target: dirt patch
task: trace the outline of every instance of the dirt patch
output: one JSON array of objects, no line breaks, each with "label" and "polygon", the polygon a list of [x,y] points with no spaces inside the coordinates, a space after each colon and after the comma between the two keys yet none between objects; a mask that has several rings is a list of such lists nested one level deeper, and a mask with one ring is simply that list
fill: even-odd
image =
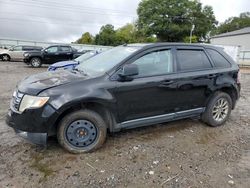
[{"label": "dirt patch", "polygon": [[249,187],[250,181],[250,128],[249,130],[250,118],[249,114],[250,108],[250,73],[246,70],[241,71],[242,89],[241,98],[238,102],[236,109],[233,111],[229,121],[223,127],[213,128],[209,127],[197,120],[188,119],[164,124],[120,132],[113,135],[109,135],[105,144],[101,149],[95,152],[81,155],[73,155],[68,153],[61,149],[55,138],[51,138],[47,149],[37,147],[16,136],[13,130],[6,125],[4,119],[8,109],[11,96],[16,84],[27,76],[39,72],[46,71],[47,67],[37,69],[29,68],[24,63],[6,62],[0,62],[0,176],[0,187],[117,187],[216,187]]}]

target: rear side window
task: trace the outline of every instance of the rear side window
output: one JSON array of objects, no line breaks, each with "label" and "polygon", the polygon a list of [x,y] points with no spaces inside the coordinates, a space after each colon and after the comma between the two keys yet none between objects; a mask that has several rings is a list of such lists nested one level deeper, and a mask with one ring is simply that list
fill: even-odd
[{"label": "rear side window", "polygon": [[229,62],[219,53],[215,50],[211,49],[207,49],[207,51],[213,61],[215,65],[215,67],[222,68],[227,68],[231,66]]},{"label": "rear side window", "polygon": [[70,52],[71,50],[71,48],[67,46],[61,46],[61,51],[64,52]]},{"label": "rear side window", "polygon": [[208,58],[203,50],[188,50],[184,49],[186,50],[177,50],[178,69],[180,71],[187,71],[198,70],[207,69],[212,67],[210,62]]}]

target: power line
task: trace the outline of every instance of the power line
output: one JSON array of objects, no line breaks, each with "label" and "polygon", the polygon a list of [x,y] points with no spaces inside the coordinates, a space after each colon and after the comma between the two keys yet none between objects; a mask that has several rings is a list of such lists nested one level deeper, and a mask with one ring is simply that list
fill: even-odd
[{"label": "power line", "polygon": [[[74,6],[75,6],[86,9],[101,10],[116,12],[121,13],[121,12],[128,13],[129,13],[128,11],[115,9],[110,9],[98,8],[85,6],[73,5]],[[59,2],[61,3],[53,1],[43,1],[39,0],[33,1],[35,0],[30,0],[32,3],[32,1],[35,2],[39,2],[37,1],[44,3],[49,3],[47,4],[56,3],[58,5],[62,5],[72,7],[72,4],[63,3]]]},{"label": "power line", "polygon": [[[89,26],[93,25],[91,26],[95,25],[99,25],[100,26],[104,24],[99,24],[91,22],[85,23],[87,22],[83,23],[82,24],[82,25],[70,23],[65,24],[65,21],[64,23],[54,22],[50,22],[35,20],[28,19],[12,18],[4,18],[0,17],[0,20],[5,21],[9,21],[24,22],[33,22],[37,23],[50,24],[56,25],[69,26],[78,27],[78,28],[82,26],[83,25],[89,25]],[[120,27],[123,25],[118,25],[116,26]]]},{"label": "power line", "polygon": [[[6,11],[2,11],[0,14],[1,16],[1,13],[5,13],[8,14],[13,15],[28,16],[33,18],[36,17],[34,18],[47,19],[61,21],[64,23],[66,22],[67,24],[67,22],[72,23],[81,24],[86,23],[86,21],[81,20],[77,19],[67,19],[69,18],[64,19],[63,17],[63,19],[56,17],[44,17],[31,14],[18,13],[14,12]],[[120,25],[120,21],[119,23],[117,22],[112,22],[112,24]],[[103,24],[103,25],[106,23],[99,23],[99,24]],[[88,22],[89,23],[94,23],[92,22]],[[95,24],[98,24],[98,23],[95,22]]]},{"label": "power line", "polygon": [[[130,15],[122,13],[102,12],[95,12],[87,10],[87,11],[83,9],[79,8],[68,7],[64,6],[55,6],[55,4],[52,8],[51,5],[47,4],[32,4],[31,2],[21,1],[12,0],[10,3],[10,1],[6,2],[6,1],[3,3],[10,4],[17,4],[23,6],[33,7],[42,8],[52,9],[55,10],[55,7],[57,11],[58,9],[65,10],[69,12],[81,12],[85,14],[103,15],[109,16],[124,17],[124,16],[133,18],[137,15]],[[3,2],[5,0],[1,0],[0,3],[1,1]]]}]

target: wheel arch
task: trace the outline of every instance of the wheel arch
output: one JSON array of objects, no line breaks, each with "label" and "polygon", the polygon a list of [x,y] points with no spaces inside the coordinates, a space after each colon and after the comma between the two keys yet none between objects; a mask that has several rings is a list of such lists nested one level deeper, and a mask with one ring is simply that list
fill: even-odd
[{"label": "wheel arch", "polygon": [[206,106],[207,106],[209,102],[216,92],[222,92],[226,93],[231,97],[232,101],[232,109],[234,109],[236,104],[236,102],[238,98],[238,93],[235,87],[231,86],[224,86],[219,88],[218,88],[213,91],[208,98],[206,102]]},{"label": "wheel arch", "polygon": [[11,60],[11,56],[7,53],[3,53],[2,55],[1,53],[1,57],[2,59],[4,55],[6,55],[10,58],[8,59]]},{"label": "wheel arch", "polygon": [[114,115],[104,104],[96,102],[80,102],[72,104],[66,108],[62,109],[64,110],[58,110],[61,111],[54,124],[52,125],[51,125],[49,133],[52,135],[56,134],[57,129],[60,122],[65,116],[75,111],[86,109],[91,110],[99,114],[104,120],[107,126],[108,131],[113,132],[114,132],[115,119]]}]

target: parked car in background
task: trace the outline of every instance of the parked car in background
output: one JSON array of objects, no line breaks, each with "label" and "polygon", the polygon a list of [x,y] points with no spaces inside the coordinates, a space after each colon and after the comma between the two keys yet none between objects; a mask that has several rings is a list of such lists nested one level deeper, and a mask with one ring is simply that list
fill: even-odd
[{"label": "parked car in background", "polygon": [[67,61],[63,61],[53,64],[49,66],[48,71],[54,71],[62,69],[66,70],[67,69],[73,70],[75,67],[81,63],[82,63],[88,59],[95,56],[101,52],[95,51],[89,51],[84,54],[73,60]]},{"label": "parked car in background", "polygon": [[54,45],[46,48],[41,51],[37,51],[29,52],[24,53],[24,62],[29,65],[36,68],[42,66],[42,64],[53,64],[60,61],[71,60],[76,58],[85,53],[81,52],[79,52],[75,49],[72,47],[68,45]]},{"label": "parked car in background", "polygon": [[23,45],[19,45],[17,46],[12,47],[9,49],[1,49],[0,52],[0,59],[2,59],[4,61],[23,61],[24,57],[23,53],[24,54],[26,52],[36,51],[40,51],[44,48],[37,46],[29,46]]},{"label": "parked car in background", "polygon": [[126,45],[113,48],[87,60],[71,71],[65,71],[45,72],[28,77],[19,83],[14,94],[6,122],[22,135],[36,143],[41,142],[46,143],[47,137],[56,135],[61,146],[73,153],[81,153],[95,150],[104,143],[108,132],[116,132],[122,130],[187,118],[199,118],[209,126],[216,127],[224,124],[228,119],[240,96],[239,67],[221,48],[207,45],[161,43],[157,44],[142,44]]}]

